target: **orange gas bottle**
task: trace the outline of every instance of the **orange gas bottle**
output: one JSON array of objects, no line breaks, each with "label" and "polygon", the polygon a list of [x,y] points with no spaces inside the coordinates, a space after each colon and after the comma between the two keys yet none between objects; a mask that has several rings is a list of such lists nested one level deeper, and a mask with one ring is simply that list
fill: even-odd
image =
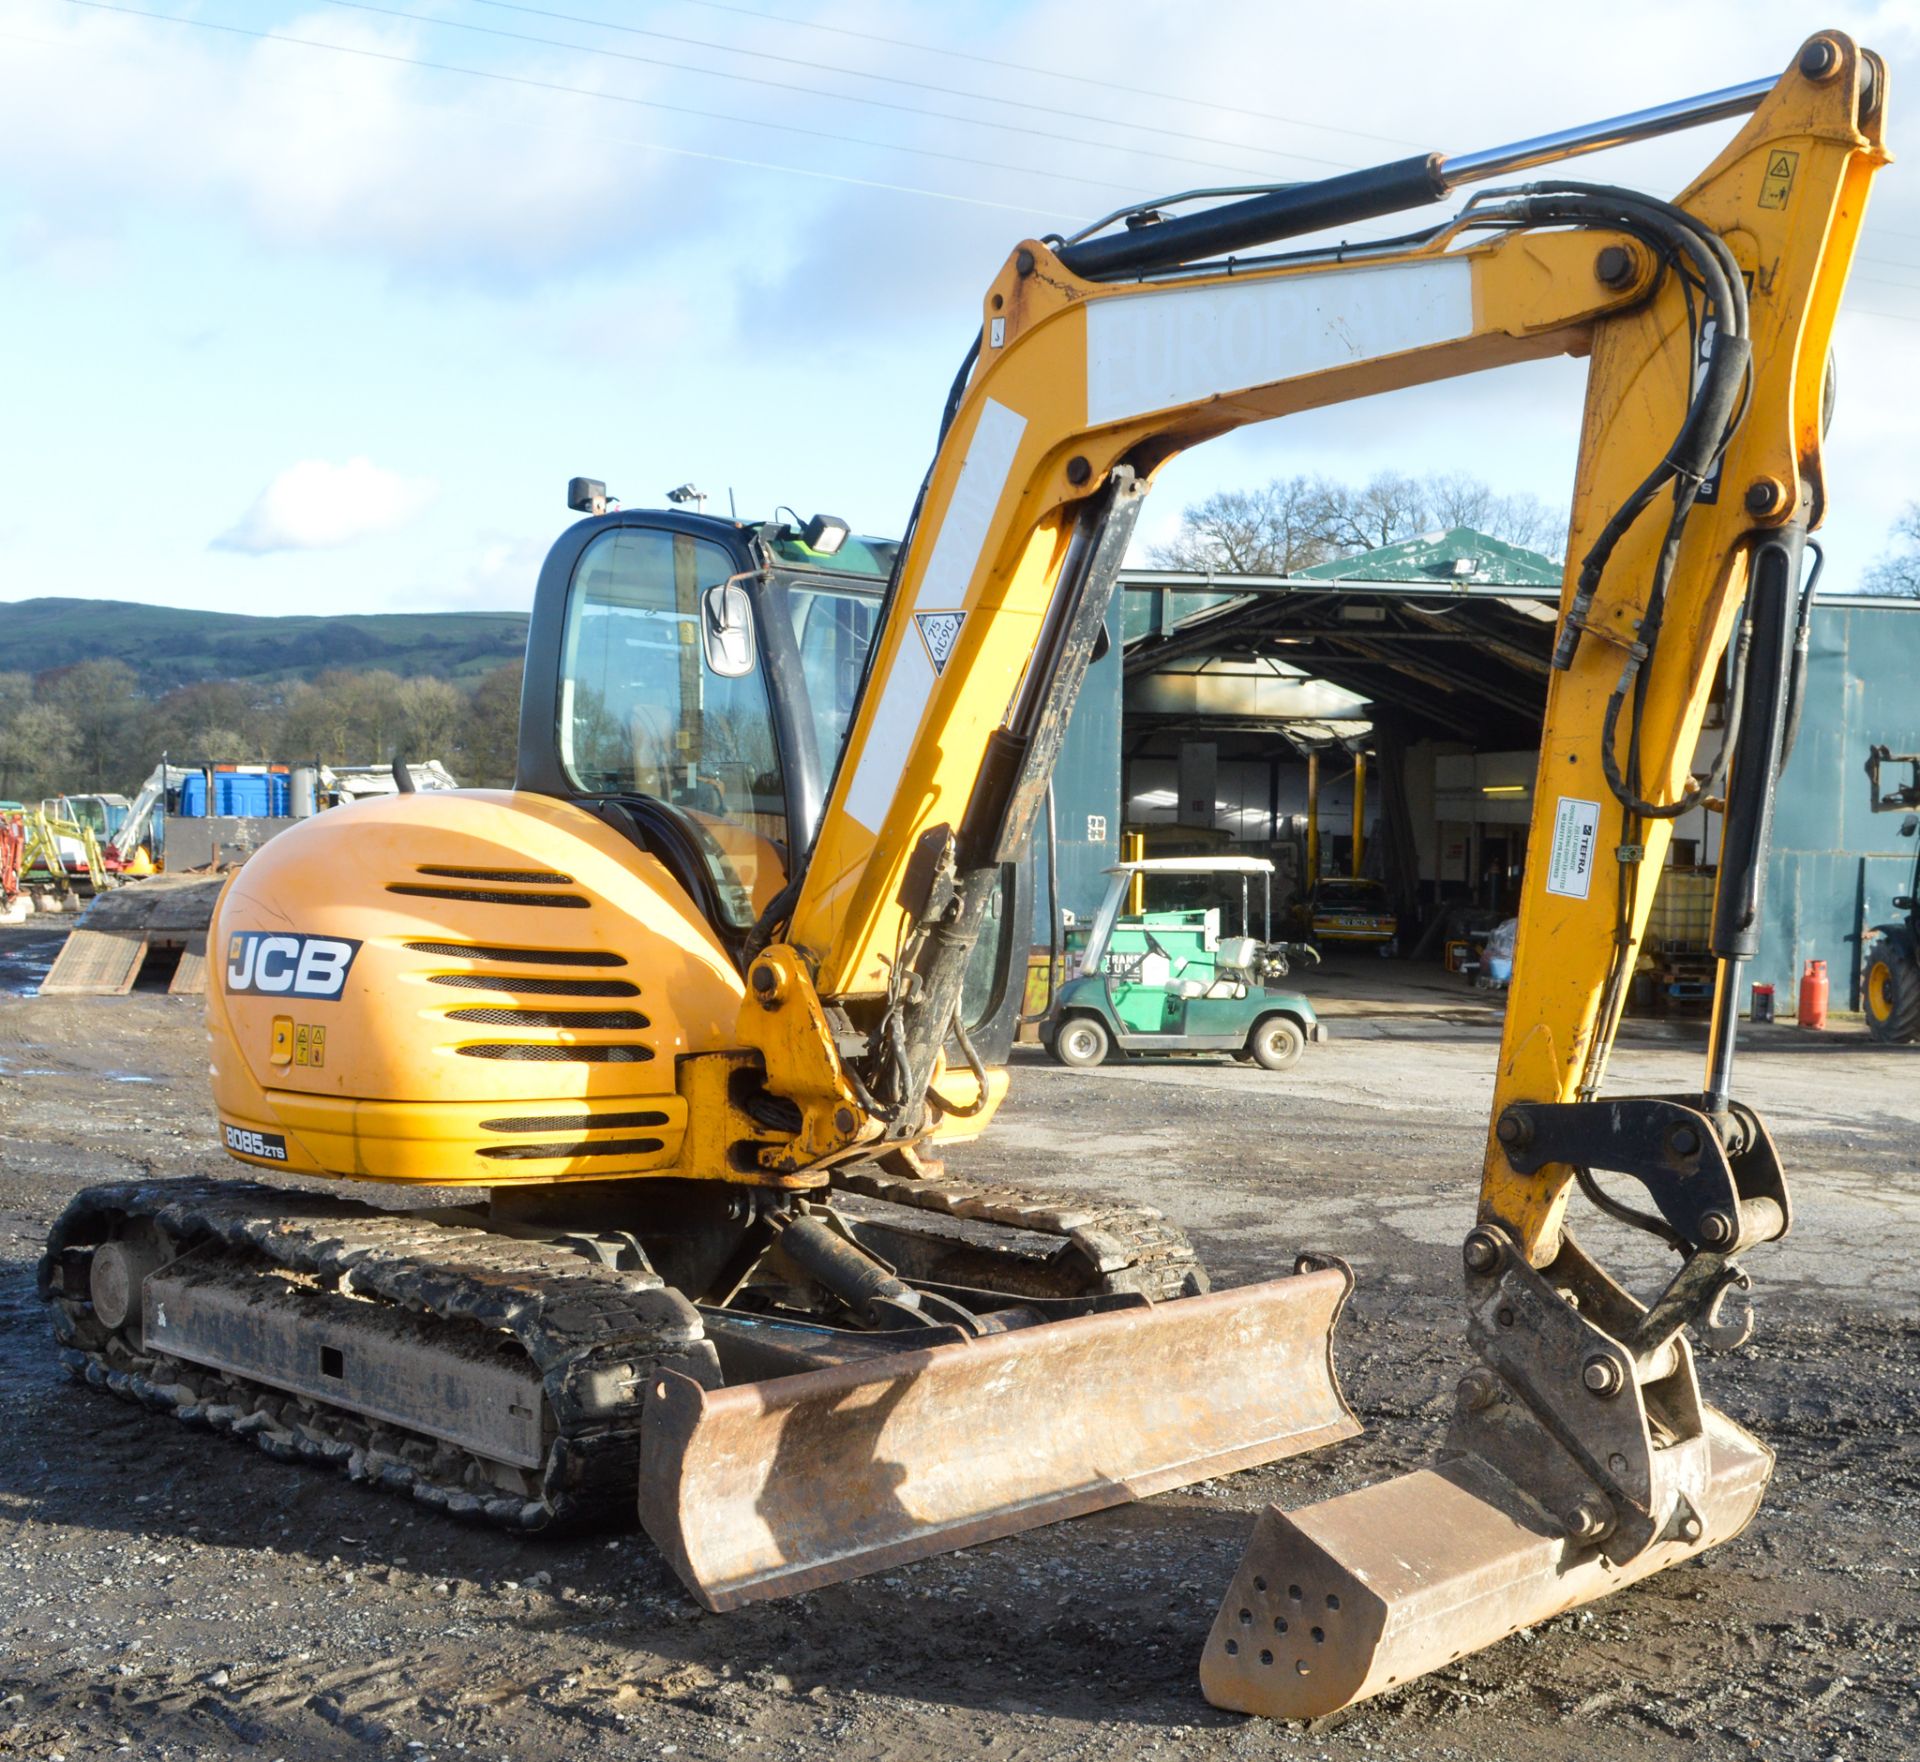
[{"label": "orange gas bottle", "polygon": [[1826,1026],[1829,997],[1829,988],[1826,961],[1810,959],[1806,962],[1800,982],[1798,1015],[1799,1025],[1805,1028],[1822,1029]]}]

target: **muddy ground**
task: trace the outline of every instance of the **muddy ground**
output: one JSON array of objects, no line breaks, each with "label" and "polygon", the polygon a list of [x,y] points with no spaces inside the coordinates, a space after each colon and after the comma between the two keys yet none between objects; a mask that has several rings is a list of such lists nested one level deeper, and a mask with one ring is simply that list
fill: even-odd
[{"label": "muddy ground", "polygon": [[[1780,1451],[1774,1490],[1749,1534],[1715,1553],[1312,1728],[1246,1720],[1211,1710],[1195,1686],[1198,1650],[1257,1511],[1267,1502],[1300,1503],[1414,1465],[1436,1440],[1463,1355],[1453,1294],[1491,1081],[1495,1018],[1442,986],[1403,988],[1383,1006],[1348,974],[1325,980],[1337,1038],[1286,1077],[1225,1065],[1171,1063],[1068,1074],[1024,1054],[1001,1126],[955,1165],[1032,1186],[1102,1187],[1159,1205],[1188,1226],[1225,1285],[1283,1270],[1298,1245],[1344,1253],[1361,1274],[1337,1356],[1366,1437],[1328,1452],[793,1600],[716,1618],[699,1612],[642,1538],[510,1541],[178,1426],[72,1384],[55,1369],[31,1274],[46,1221],[87,1180],[212,1170],[197,1004],[182,999],[0,999],[0,1757],[581,1757],[1238,1757],[1582,1759],[1751,1756],[1791,1762],[1920,1754],[1920,1321],[1920,1056],[1777,1030],[1745,1058],[1745,1094],[1767,1112],[1798,1182],[1799,1222],[1790,1241],[1755,1257],[1760,1327],[1752,1345],[1704,1363],[1711,1396]],[[1634,1035],[1616,1058],[1615,1087],[1678,1090],[1698,1081],[1690,1035]],[[1586,1239],[1643,1275],[1657,1264],[1598,1227]]]}]

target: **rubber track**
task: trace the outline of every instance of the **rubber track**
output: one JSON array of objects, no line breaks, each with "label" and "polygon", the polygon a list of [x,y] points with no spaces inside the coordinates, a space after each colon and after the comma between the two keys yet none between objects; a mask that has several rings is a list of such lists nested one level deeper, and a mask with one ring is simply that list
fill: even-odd
[{"label": "rubber track", "polygon": [[946,1175],[921,1177],[893,1175],[869,1164],[831,1171],[831,1190],[868,1197],[919,1210],[1064,1238],[1080,1250],[1098,1275],[1102,1292],[1140,1292],[1156,1302],[1207,1291],[1209,1281],[1184,1231],[1155,1209],[1067,1195],[1034,1196],[1008,1186],[976,1184]]},{"label": "rubber track", "polygon": [[[630,1527],[636,1518],[641,1387],[653,1368],[673,1368],[713,1388],[722,1378],[694,1307],[652,1273],[608,1270],[563,1244],[524,1240],[415,1213],[386,1213],[352,1200],[250,1182],[176,1180],[93,1187],[78,1194],[53,1226],[38,1277],[67,1366],[78,1380],[191,1423],[248,1436],[275,1459],[329,1465],[450,1512],[524,1530]],[[556,1430],[535,1498],[502,1494],[459,1449],[353,1413],[136,1347],[96,1322],[85,1299],[64,1297],[61,1267],[65,1254],[105,1241],[118,1221],[149,1218],[186,1250],[204,1244],[311,1279],[322,1291],[350,1291],[423,1319],[511,1333],[542,1379]],[[935,1214],[1062,1238],[1080,1251],[1102,1292],[1135,1291],[1158,1301],[1205,1291],[1208,1282],[1184,1232],[1152,1208],[1024,1192],[949,1178],[901,1178],[868,1166],[833,1172],[832,1188]],[[590,1390],[610,1378],[633,1393],[632,1406],[612,1419]]]},{"label": "rubber track", "polygon": [[[250,1435],[276,1458],[327,1462],[441,1508],[525,1529],[630,1526],[635,1520],[641,1390],[654,1368],[671,1368],[717,1387],[720,1370],[694,1307],[652,1273],[608,1270],[564,1245],[524,1240],[409,1213],[384,1213],[354,1201],[252,1183],[191,1180],[99,1186],[78,1194],[53,1227],[38,1278],[70,1371],[89,1383],[197,1423]],[[542,1380],[555,1429],[535,1499],[501,1494],[454,1447],[176,1359],[144,1353],[101,1327],[84,1300],[63,1297],[60,1270],[66,1251],[104,1241],[116,1220],[149,1218],[185,1249],[207,1244],[310,1278],[323,1290],[352,1292],[424,1318],[512,1334]],[[608,1387],[629,1391],[626,1407],[608,1411]],[[288,1417],[298,1408],[325,1418],[317,1428]]]}]

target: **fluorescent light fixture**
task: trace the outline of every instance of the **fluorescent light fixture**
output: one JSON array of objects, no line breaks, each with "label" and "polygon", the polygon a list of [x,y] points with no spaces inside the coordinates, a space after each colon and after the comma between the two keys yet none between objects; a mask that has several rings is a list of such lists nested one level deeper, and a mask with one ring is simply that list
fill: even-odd
[{"label": "fluorescent light fixture", "polygon": [[1515,783],[1513,784],[1481,785],[1480,794],[1487,796],[1518,796],[1527,794],[1527,785]]}]

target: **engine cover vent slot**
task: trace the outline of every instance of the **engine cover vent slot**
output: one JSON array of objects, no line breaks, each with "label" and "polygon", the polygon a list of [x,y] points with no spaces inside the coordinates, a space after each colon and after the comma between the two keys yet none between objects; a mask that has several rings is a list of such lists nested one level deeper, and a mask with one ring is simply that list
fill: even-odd
[{"label": "engine cover vent slot", "polygon": [[527,1133],[547,1131],[584,1131],[594,1129],[641,1129],[669,1124],[669,1116],[657,1109],[596,1115],[564,1115],[518,1116],[480,1121],[481,1129],[506,1133]]},{"label": "engine cover vent slot", "polygon": [[475,888],[444,887],[421,883],[388,883],[386,891],[399,895],[486,904],[579,909],[586,909],[590,902],[582,895],[542,892],[512,892]]},{"label": "engine cover vent slot", "polygon": [[560,1045],[523,1043],[493,1044],[484,1043],[457,1047],[460,1056],[530,1062],[632,1063],[651,1061],[655,1055],[652,1049],[643,1045]]},{"label": "engine cover vent slot", "polygon": [[469,974],[432,974],[432,983],[451,987],[529,995],[585,997],[631,997],[639,994],[641,987],[625,979],[570,979],[528,976]]},{"label": "engine cover vent slot", "polygon": [[494,947],[446,941],[411,941],[404,944],[409,951],[451,958],[458,958],[502,964],[545,964],[557,966],[621,966],[627,964],[624,957],[612,952],[595,950],[558,950],[515,947]]},{"label": "engine cover vent slot", "polygon": [[530,1028],[541,1027],[582,1030],[640,1030],[650,1026],[649,1018],[638,1011],[627,1009],[600,1010],[519,1008],[505,1006],[458,1007],[447,1013],[450,1020],[502,1026]]},{"label": "engine cover vent slot", "polygon": [[483,1146],[477,1153],[483,1157],[500,1160],[538,1160],[645,1155],[663,1149],[663,1140],[641,1136],[640,1138]]},{"label": "engine cover vent slot", "polygon": [[417,873],[438,878],[496,882],[566,886],[574,884],[573,876],[553,871],[423,864],[415,866]]}]

